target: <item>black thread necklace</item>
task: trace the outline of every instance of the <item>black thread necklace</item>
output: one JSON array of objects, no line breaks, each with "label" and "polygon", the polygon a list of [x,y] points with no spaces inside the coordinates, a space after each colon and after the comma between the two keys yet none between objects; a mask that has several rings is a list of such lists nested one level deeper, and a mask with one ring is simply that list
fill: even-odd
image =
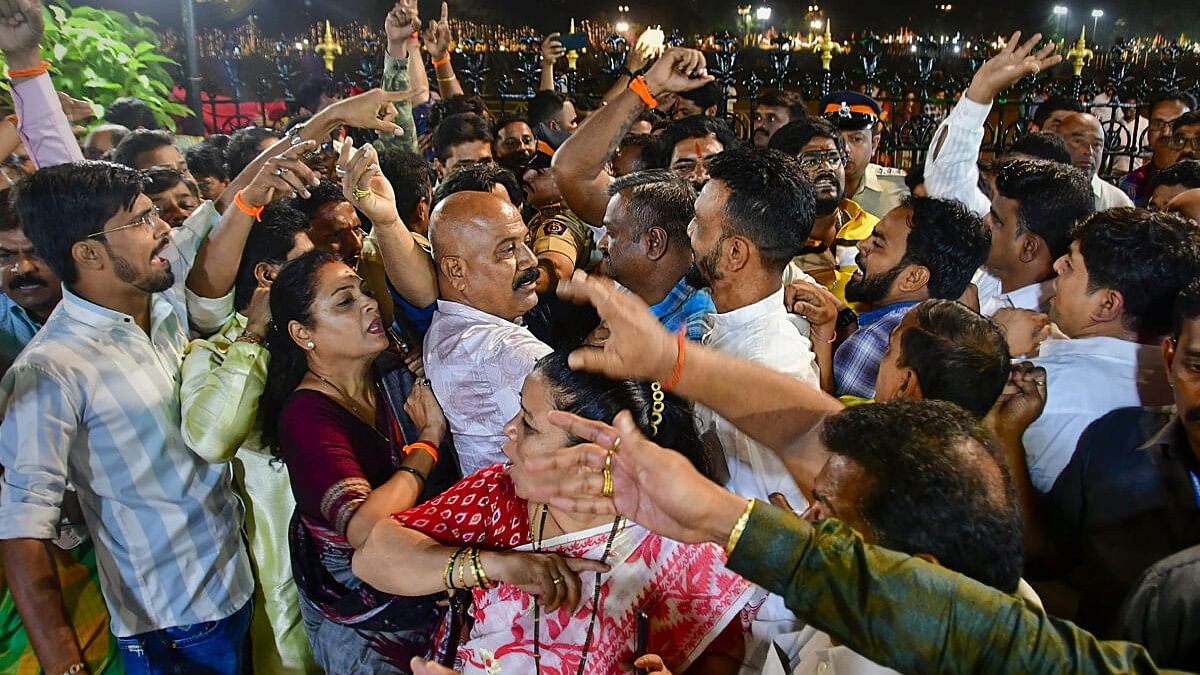
[{"label": "black thread necklace", "polygon": [[[591,644],[598,613],[601,589],[601,572],[596,572],[593,599],[593,606],[579,665],[577,675],[583,674],[588,654]],[[534,658],[537,671],[540,675],[540,661],[541,657],[540,636],[540,606],[534,598]],[[534,543],[534,552],[541,552],[545,525],[549,510],[547,505],[542,504],[538,527],[537,536]],[[600,562],[606,564],[622,520],[622,516],[617,516],[608,537],[602,558]]]}]

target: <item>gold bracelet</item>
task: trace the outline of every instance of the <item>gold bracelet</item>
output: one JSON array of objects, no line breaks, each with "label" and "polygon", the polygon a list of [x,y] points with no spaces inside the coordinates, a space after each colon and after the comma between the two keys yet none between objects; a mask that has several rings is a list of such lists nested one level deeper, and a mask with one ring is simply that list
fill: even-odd
[{"label": "gold bracelet", "polygon": [[[465,580],[466,564],[467,561],[464,558],[463,564],[458,565],[458,578],[459,584],[462,589],[470,589]],[[468,548],[461,548],[458,553],[470,552]]]},{"label": "gold bracelet", "polygon": [[480,554],[478,549],[473,549],[473,564],[475,576],[477,581],[484,590],[489,590],[495,587],[495,586],[488,577],[485,572],[480,561]]},{"label": "gold bracelet", "polygon": [[436,77],[439,83],[446,83],[453,82],[457,80],[457,76],[452,76],[447,78],[440,77]]},{"label": "gold bracelet", "polygon": [[725,546],[725,553],[727,558],[731,557],[733,552],[740,540],[748,523],[752,512],[757,502],[755,499],[749,499],[745,509],[739,518],[732,530]]},{"label": "gold bracelet", "polygon": [[453,569],[456,561],[464,549],[458,548],[448,559],[444,574],[444,585],[447,590],[456,590],[456,588],[453,584]]}]

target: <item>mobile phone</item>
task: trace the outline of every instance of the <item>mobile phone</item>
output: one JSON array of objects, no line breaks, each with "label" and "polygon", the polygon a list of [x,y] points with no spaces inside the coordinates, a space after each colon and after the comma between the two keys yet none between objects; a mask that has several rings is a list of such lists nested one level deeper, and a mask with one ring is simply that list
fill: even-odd
[{"label": "mobile phone", "polygon": [[[639,610],[635,615],[636,621],[636,644],[635,659],[645,655],[648,651],[649,629],[649,618],[647,613],[643,610]],[[647,675],[647,670],[642,668],[637,668],[635,672],[639,675]]]},{"label": "mobile phone", "polygon": [[589,46],[589,40],[586,32],[577,32],[562,36],[558,39],[566,51],[576,51],[584,49]]}]

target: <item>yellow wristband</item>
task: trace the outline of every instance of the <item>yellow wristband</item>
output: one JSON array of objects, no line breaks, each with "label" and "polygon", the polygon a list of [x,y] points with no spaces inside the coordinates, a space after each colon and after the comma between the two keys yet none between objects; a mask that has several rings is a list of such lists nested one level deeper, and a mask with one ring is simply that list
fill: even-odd
[{"label": "yellow wristband", "polygon": [[749,499],[745,509],[732,529],[725,547],[725,553],[727,558],[731,557],[733,552],[741,538],[747,525],[752,512],[757,502],[755,499]]}]

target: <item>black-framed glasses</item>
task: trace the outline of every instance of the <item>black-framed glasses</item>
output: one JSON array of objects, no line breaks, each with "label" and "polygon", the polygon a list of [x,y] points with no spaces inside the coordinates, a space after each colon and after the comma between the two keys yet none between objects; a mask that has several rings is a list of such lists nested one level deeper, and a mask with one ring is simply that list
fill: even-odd
[{"label": "black-framed glasses", "polygon": [[817,169],[824,164],[835,169],[843,164],[844,158],[840,152],[826,152],[822,153],[806,153],[802,154],[797,158],[802,169],[809,171]]},{"label": "black-framed glasses", "polygon": [[1170,136],[1166,141],[1169,147],[1173,149],[1180,150],[1190,146],[1192,150],[1200,151],[1200,137]]},{"label": "black-framed glasses", "polygon": [[151,210],[125,225],[120,226],[107,231],[103,230],[87,235],[87,238],[95,238],[104,236],[117,231],[134,228],[141,226],[152,232],[157,224],[157,220],[161,217],[158,207],[153,207]]}]

